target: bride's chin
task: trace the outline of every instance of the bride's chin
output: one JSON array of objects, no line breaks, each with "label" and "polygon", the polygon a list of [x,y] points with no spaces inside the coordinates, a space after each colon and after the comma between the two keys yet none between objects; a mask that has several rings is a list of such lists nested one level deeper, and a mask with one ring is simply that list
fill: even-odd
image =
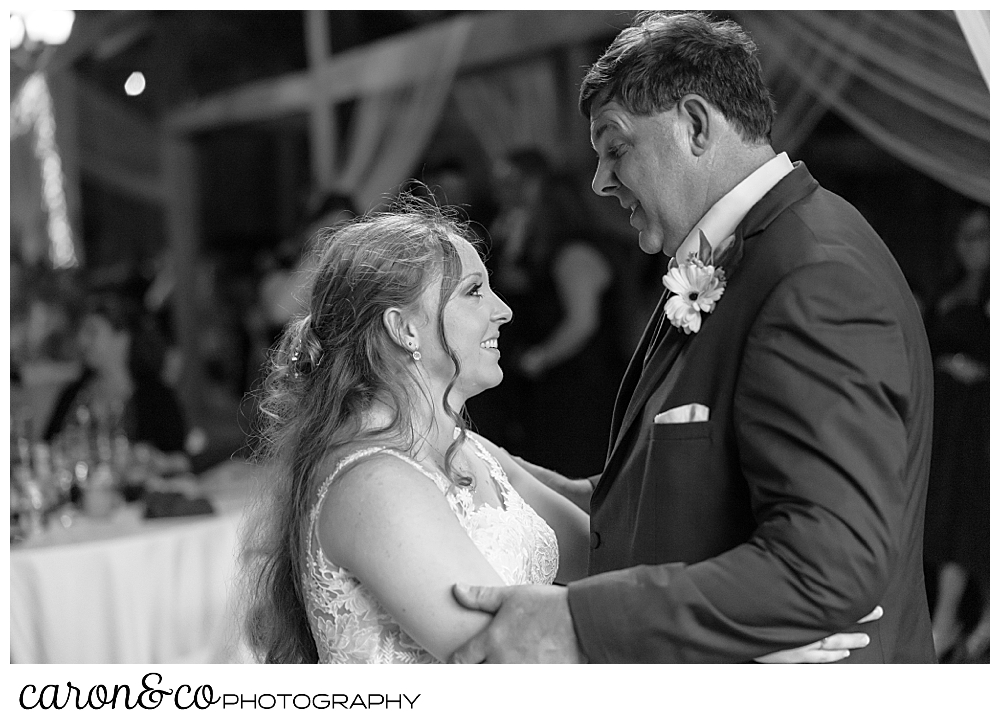
[{"label": "bride's chin", "polygon": [[470,399],[487,390],[497,387],[502,382],[503,376],[503,372],[498,370],[494,379],[485,380],[476,386],[478,388],[466,399]]}]

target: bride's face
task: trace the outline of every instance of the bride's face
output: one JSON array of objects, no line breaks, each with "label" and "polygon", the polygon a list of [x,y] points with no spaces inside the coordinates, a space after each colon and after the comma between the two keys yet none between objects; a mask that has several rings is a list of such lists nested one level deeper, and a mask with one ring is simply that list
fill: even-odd
[{"label": "bride's face", "polygon": [[[452,237],[462,263],[461,277],[443,312],[445,334],[448,344],[460,362],[460,373],[451,394],[450,404],[457,410],[469,398],[500,383],[503,376],[500,366],[499,327],[512,319],[511,310],[490,287],[487,271],[479,255],[469,242],[459,237]],[[423,305],[425,322],[421,335],[421,365],[428,376],[436,392],[441,393],[449,383],[454,373],[454,364],[445,351],[438,336],[436,311],[440,293],[440,281],[424,292]]]}]

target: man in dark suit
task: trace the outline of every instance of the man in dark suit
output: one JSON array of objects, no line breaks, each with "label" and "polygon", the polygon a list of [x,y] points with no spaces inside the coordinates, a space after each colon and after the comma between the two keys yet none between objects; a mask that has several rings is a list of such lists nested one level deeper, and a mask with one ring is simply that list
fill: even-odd
[{"label": "man in dark suit", "polygon": [[[454,661],[739,662],[804,644],[848,627],[869,634],[871,643],[845,660],[851,662],[933,662],[934,657],[922,569],[922,535],[930,448],[932,367],[921,317],[905,279],[882,241],[852,206],[819,186],[804,166],[772,151],[769,136],[774,110],[749,38],[738,26],[689,13],[642,15],[620,34],[583,80],[580,109],[591,119],[591,140],[599,158],[593,189],[629,208],[642,250],[674,257],[658,311],[650,321],[619,391],[607,464],[592,489],[590,577],[565,587],[455,588],[464,605],[497,613],[489,628],[456,653]],[[571,490],[574,482],[533,468],[553,486]],[[853,623],[878,604],[885,616],[857,627]]]}]

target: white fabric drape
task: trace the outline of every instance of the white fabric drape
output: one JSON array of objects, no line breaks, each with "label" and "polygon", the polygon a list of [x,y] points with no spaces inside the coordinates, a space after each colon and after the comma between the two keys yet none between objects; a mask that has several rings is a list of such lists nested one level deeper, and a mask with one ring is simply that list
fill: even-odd
[{"label": "white fabric drape", "polygon": [[558,89],[553,64],[545,60],[539,60],[463,78],[456,82],[452,95],[460,113],[474,133],[491,159],[499,159],[514,149],[532,147],[550,150],[558,148]]},{"label": "white fabric drape", "polygon": [[989,21],[989,10],[955,10],[956,17],[986,83],[988,87],[990,83],[989,58],[990,54],[989,49],[990,34]]},{"label": "white fabric drape", "polygon": [[775,134],[775,144],[788,151],[801,142],[827,108],[834,110],[873,142],[936,180],[982,203],[989,203],[989,93],[952,11],[743,11],[737,15],[759,45],[764,65],[775,84],[780,121]]},{"label": "white fabric drape", "polygon": [[338,144],[343,163],[336,172],[334,186],[350,194],[357,208],[364,211],[382,206],[413,170],[437,125],[450,93],[472,25],[472,20],[460,18],[440,28],[441,32],[428,35],[424,43],[411,45],[395,60],[403,66],[426,66],[426,73],[413,86],[376,92],[359,98],[351,125],[346,137]]}]

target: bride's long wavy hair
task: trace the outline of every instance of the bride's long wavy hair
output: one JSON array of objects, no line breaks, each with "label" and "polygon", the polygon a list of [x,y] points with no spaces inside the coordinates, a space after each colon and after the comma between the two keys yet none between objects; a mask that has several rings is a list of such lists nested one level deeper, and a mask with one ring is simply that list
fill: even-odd
[{"label": "bride's long wavy hair", "polygon": [[[266,477],[244,534],[243,562],[246,588],[245,635],[257,659],[266,663],[314,663],[319,659],[306,614],[303,575],[308,545],[310,510],[315,505],[325,466],[345,446],[371,439],[411,453],[419,434],[414,417],[420,393],[410,352],[393,340],[383,324],[383,314],[389,307],[417,310],[423,290],[440,278],[441,288],[436,318],[439,337],[456,370],[444,394],[444,408],[461,432],[445,454],[444,472],[459,485],[470,482],[453,475],[452,458],[465,438],[466,425],[461,410],[453,410],[446,399],[459,374],[459,362],[444,333],[443,310],[462,276],[461,260],[451,237],[469,238],[464,224],[441,208],[409,196],[387,212],[368,215],[338,227],[321,231],[312,244],[307,313],[288,324],[269,361],[269,370],[260,395],[256,457]],[[381,429],[364,429],[363,416],[376,401],[391,409],[391,420]]]}]

